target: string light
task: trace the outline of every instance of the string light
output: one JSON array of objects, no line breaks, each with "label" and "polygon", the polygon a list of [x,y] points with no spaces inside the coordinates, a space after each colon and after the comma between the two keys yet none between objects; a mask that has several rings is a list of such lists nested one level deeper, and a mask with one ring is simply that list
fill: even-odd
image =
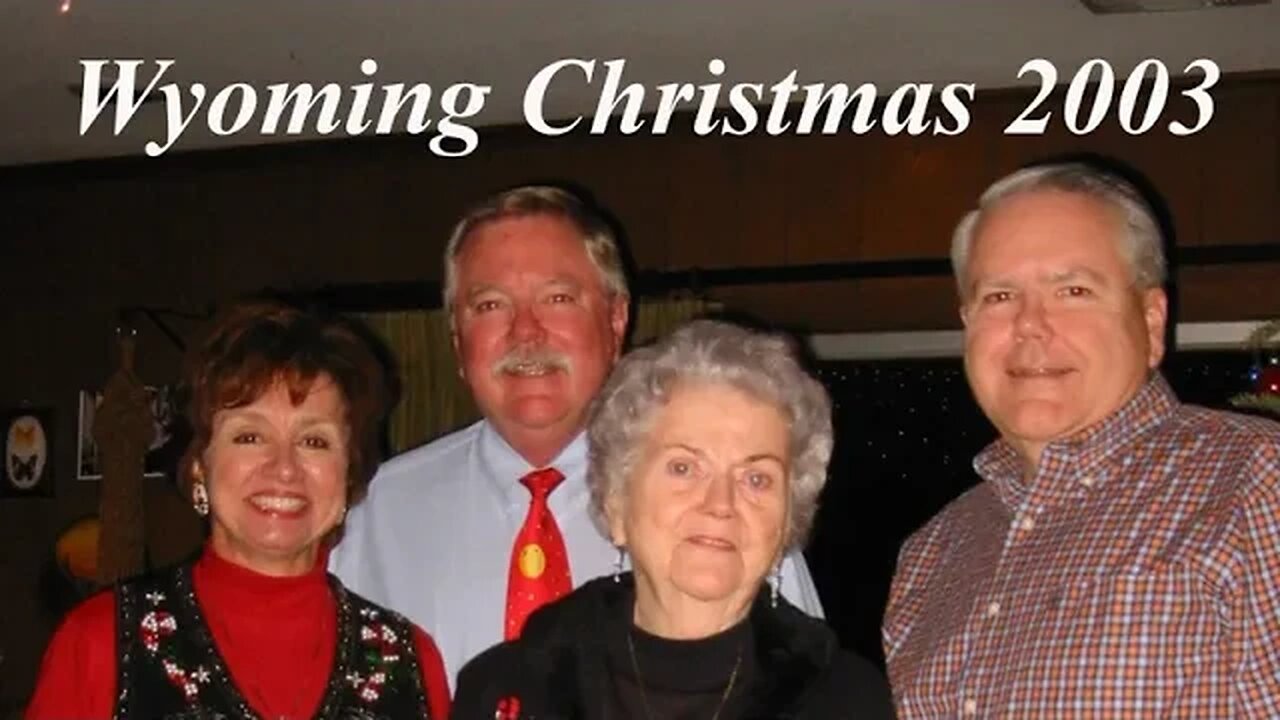
[{"label": "string light", "polygon": [[[948,492],[939,483],[957,494],[978,480],[970,468],[974,455],[997,435],[978,407],[969,388],[960,358],[945,360],[906,359],[899,361],[835,361],[819,363],[817,373],[831,394],[835,411],[835,431],[838,437],[835,462],[838,467],[856,468],[856,472],[832,476],[832,482],[859,485],[854,494],[873,492],[860,486],[874,484],[878,478],[894,478],[911,486],[937,488],[936,492]],[[1174,389],[1182,400],[1195,404],[1228,409],[1232,395],[1255,385],[1261,372],[1271,366],[1272,356],[1258,360],[1243,352],[1184,352],[1177,353],[1164,370]]]}]

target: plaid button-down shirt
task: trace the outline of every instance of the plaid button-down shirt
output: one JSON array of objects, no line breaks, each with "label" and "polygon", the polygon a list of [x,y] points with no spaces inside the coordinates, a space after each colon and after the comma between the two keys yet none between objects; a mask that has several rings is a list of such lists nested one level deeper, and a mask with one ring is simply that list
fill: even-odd
[{"label": "plaid button-down shirt", "polygon": [[1000,440],[976,457],[975,468],[984,481],[951,504],[908,540],[901,553],[882,632],[899,715],[904,719],[981,718],[1251,718],[1280,719],[1280,424],[1180,404],[1157,374],[1114,416],[1076,437],[1046,446],[1033,478],[1024,482],[1020,459]]}]

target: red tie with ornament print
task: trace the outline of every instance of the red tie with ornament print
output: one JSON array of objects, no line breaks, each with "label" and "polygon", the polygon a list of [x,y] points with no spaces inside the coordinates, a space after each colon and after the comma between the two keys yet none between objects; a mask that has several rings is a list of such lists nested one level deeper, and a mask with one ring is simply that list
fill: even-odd
[{"label": "red tie with ornament print", "polygon": [[553,467],[530,472],[519,480],[528,488],[532,496],[527,516],[515,539],[510,567],[505,622],[505,639],[510,640],[519,637],[526,619],[534,610],[567,594],[572,586],[570,571],[564,540],[547,503],[547,496],[565,477]]}]

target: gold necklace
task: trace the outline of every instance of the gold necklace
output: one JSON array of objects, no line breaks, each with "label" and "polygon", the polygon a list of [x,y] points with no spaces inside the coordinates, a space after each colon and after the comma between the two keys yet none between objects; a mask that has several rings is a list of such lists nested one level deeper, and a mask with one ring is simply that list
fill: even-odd
[{"label": "gold necklace", "polygon": [[[640,695],[643,713],[647,720],[652,720],[653,717],[649,709],[647,701],[647,695],[637,657],[631,630],[627,630],[627,641],[630,658]],[[727,684],[714,713],[709,720],[717,720],[733,690],[741,664],[742,656],[742,647],[739,645],[736,659]]]}]

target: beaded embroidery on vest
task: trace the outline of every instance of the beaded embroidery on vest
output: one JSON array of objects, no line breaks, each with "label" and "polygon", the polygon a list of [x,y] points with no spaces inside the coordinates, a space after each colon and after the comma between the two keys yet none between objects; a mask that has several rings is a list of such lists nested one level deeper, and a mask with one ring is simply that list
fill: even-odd
[{"label": "beaded embroidery on vest", "polygon": [[[260,720],[233,683],[192,590],[190,564],[176,569],[118,586],[116,593],[118,673],[115,718],[135,718]],[[346,590],[335,577],[328,577],[337,609],[337,642],[333,665],[315,720],[377,720],[412,717],[428,720],[425,692],[410,623],[400,615],[381,608]]]}]

